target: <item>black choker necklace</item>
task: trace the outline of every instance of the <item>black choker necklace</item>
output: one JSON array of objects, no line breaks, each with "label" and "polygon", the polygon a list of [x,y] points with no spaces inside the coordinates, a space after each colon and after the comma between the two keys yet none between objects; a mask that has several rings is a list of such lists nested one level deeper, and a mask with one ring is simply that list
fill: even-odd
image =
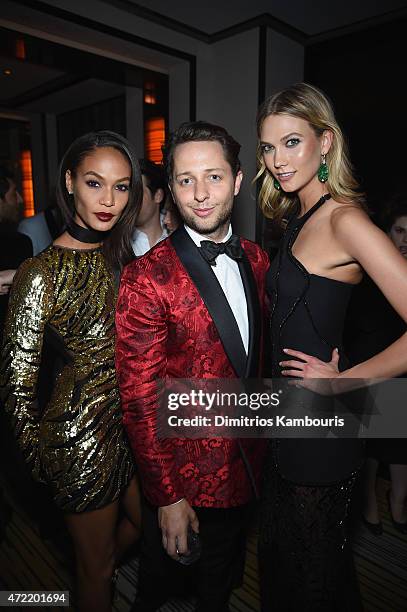
[{"label": "black choker necklace", "polygon": [[67,226],[66,230],[72,237],[81,242],[86,243],[94,244],[102,242],[108,234],[108,232],[93,230],[95,229],[85,228],[80,226],[72,219]]}]

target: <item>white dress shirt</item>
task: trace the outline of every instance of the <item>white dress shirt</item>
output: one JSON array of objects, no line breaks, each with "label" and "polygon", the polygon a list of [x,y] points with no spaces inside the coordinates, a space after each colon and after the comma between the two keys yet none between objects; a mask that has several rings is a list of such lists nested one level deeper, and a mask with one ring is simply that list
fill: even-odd
[{"label": "white dress shirt", "polygon": [[[217,278],[230,306],[238,326],[246,353],[248,353],[249,333],[247,306],[246,298],[242,281],[239,269],[237,262],[225,254],[220,254],[216,259],[216,265],[210,267]],[[186,231],[197,246],[200,247],[201,241],[209,239],[205,236],[198,233],[185,225]],[[232,236],[232,229],[229,225],[229,229],[222,242],[226,242]]]},{"label": "white dress shirt", "polygon": [[[139,229],[135,229],[132,238],[132,246],[134,254],[139,257],[143,255],[151,249],[155,245],[150,246],[149,240],[147,234]],[[169,234],[166,228],[164,227],[163,222],[164,215],[160,213],[160,221],[162,229],[162,233],[156,244],[161,241],[168,237]]]}]

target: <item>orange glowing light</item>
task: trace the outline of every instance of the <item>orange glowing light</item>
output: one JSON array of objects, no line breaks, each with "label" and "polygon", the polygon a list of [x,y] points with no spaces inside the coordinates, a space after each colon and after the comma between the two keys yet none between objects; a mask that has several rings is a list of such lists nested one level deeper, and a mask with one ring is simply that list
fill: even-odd
[{"label": "orange glowing light", "polygon": [[153,83],[147,83],[145,84],[144,93],[144,102],[147,104],[155,105],[157,101],[155,84]]},{"label": "orange glowing light", "polygon": [[162,153],[161,148],[165,141],[165,121],[163,117],[155,117],[146,120],[145,133],[145,145],[146,157],[150,160],[156,163],[161,163],[162,159]]},{"label": "orange glowing light", "polygon": [[34,204],[34,199],[32,175],[32,169],[31,150],[23,150],[20,155],[20,165],[22,177],[22,194],[24,205],[24,217],[29,217],[35,215]]},{"label": "orange glowing light", "polygon": [[156,102],[156,98],[154,94],[149,92],[147,93],[145,93],[144,100],[145,103],[148,104],[155,104]]},{"label": "orange glowing light", "polygon": [[20,38],[17,38],[15,44],[15,55],[17,59],[25,60],[26,58],[26,54],[25,43],[24,39]]}]

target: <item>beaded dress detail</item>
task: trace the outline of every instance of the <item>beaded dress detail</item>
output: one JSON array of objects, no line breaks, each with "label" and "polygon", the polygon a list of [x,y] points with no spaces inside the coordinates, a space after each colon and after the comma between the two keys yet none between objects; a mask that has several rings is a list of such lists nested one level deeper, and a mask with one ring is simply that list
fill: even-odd
[{"label": "beaded dress detail", "polygon": [[[309,218],[331,197],[328,193],[301,217],[293,216],[289,221],[277,256],[272,263],[268,276],[268,290],[272,305],[270,324],[273,350],[272,357],[272,374],[277,377],[281,375],[280,361],[286,359],[283,348],[295,348],[307,352],[311,350],[313,355],[325,361],[330,361],[333,348],[337,347],[342,355],[342,340],[344,320],[352,290],[352,285],[321,276],[310,274],[292,252],[293,246],[301,230]],[[344,364],[342,356],[342,369]]]},{"label": "beaded dress detail", "polygon": [[[66,512],[78,512],[100,508],[116,499],[129,482],[133,473],[133,462],[122,425],[122,417],[114,363],[115,337],[114,318],[116,295],[113,279],[100,249],[86,250],[73,250],[51,245],[35,258],[28,260],[20,267],[13,285],[4,337],[1,388],[4,404],[25,460],[29,463],[36,478],[49,484],[58,507]],[[66,357],[65,364],[57,376],[49,402],[43,407],[39,407],[38,382],[44,338],[49,330],[58,338]]]},{"label": "beaded dress detail", "polygon": [[[259,552],[262,581],[262,612],[296,611],[311,612],[356,611],[360,609],[358,593],[347,539],[346,524],[352,491],[363,453],[360,442],[352,439],[285,439],[271,441],[266,464],[260,522]],[[342,336],[345,316],[353,285],[309,273],[292,252],[293,245],[305,223],[331,196],[327,194],[301,217],[294,215],[289,221],[278,252],[269,270],[267,288],[272,306],[270,328],[273,377],[281,377],[280,361],[287,360],[284,347],[299,350],[330,362],[333,349],[338,346],[340,354],[340,370],[348,366],[342,354]]]}]

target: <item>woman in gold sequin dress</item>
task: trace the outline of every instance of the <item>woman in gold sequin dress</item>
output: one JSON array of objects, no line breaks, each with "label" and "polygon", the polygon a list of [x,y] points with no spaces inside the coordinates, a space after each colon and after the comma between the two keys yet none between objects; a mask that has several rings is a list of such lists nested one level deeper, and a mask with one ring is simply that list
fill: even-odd
[{"label": "woman in gold sequin dress", "polygon": [[[5,405],[21,450],[35,477],[50,486],[57,506],[62,510],[74,544],[77,563],[77,609],[83,612],[93,610],[104,612],[111,609],[111,579],[115,566],[126,547],[137,539],[139,532],[139,496],[132,458],[124,432],[114,364],[115,335],[114,318],[116,294],[113,269],[119,269],[132,258],[131,237],[140,205],[142,190],[141,178],[135,154],[127,140],[112,132],[103,131],[84,135],[72,144],[61,163],[57,199],[67,223],[67,230],[47,249],[21,266],[14,281],[5,333],[3,352],[2,390]],[[65,363],[56,378],[50,401],[42,410],[38,404],[37,385],[42,349],[49,340],[58,347]],[[126,517],[118,524],[119,501],[123,502]]]}]

